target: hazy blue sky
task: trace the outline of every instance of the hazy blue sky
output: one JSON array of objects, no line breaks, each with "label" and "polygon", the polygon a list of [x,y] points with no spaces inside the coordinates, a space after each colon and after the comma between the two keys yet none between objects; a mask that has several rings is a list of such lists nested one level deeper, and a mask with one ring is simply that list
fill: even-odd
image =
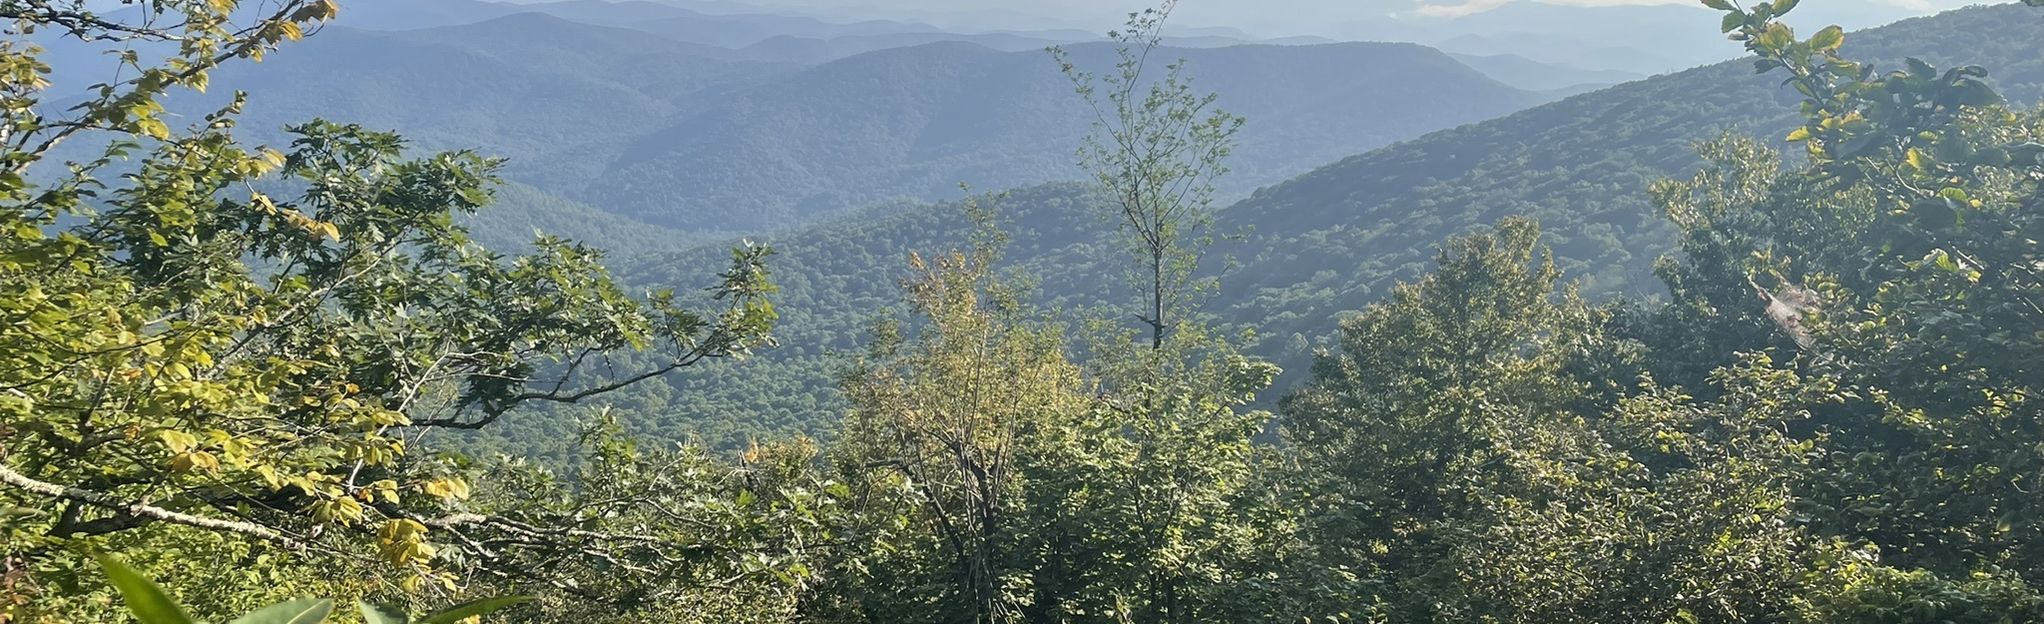
[{"label": "hazy blue sky", "polygon": [[[1182,0],[1178,21],[1186,25],[1235,25],[1269,34],[1328,34],[1345,24],[1382,19],[1388,15],[1415,18],[1426,15],[1452,15],[1478,11],[1503,4],[1533,0]],[[811,10],[855,17],[861,13],[923,18],[934,22],[951,21],[981,22],[1030,18],[1042,25],[1056,24],[1093,28],[1103,23],[1112,24],[1118,15],[1155,4],[1154,0],[749,0],[753,2],[803,6]],[[1927,13],[1979,2],[1964,0],[1804,0],[1803,6],[1850,13],[1860,10],[1884,16]],[[1543,0],[1551,3],[1578,5],[1655,4],[1697,5],[1696,0]]]}]

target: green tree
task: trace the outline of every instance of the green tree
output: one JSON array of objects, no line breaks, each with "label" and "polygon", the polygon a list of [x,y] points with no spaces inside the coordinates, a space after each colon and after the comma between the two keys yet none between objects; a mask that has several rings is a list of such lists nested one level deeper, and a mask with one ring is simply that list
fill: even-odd
[{"label": "green tree", "polygon": [[1804,435],[1821,445],[1821,471],[1800,488],[1816,530],[1879,553],[1846,571],[1884,589],[1875,591],[1833,581],[1823,610],[1824,617],[1879,621],[1874,601],[1897,599],[1906,607],[1957,619],[2035,619],[2042,573],[2034,563],[2040,540],[2033,495],[2044,476],[2044,459],[2034,448],[2044,417],[2029,400],[2038,390],[2030,364],[2043,346],[2034,330],[2044,319],[2038,301],[2039,182],[2044,176],[2039,114],[2006,109],[1978,66],[1939,70],[1918,59],[1886,74],[1838,55],[1845,36],[1833,27],[1801,39],[1778,19],[1794,2],[1744,8],[1713,1],[1726,15],[1725,28],[1757,55],[1762,71],[1781,71],[1804,96],[1806,124],[1788,137],[1804,143],[1812,165],[1774,188],[1741,238],[1751,241],[1745,271],[1775,278],[1758,290],[1767,296],[1766,318],[1782,332],[1803,334],[1803,354],[1785,366],[1837,383],[1835,406],[1818,412]]},{"label": "green tree", "polygon": [[[1557,291],[1560,275],[1541,249],[1533,223],[1515,219],[1500,224],[1496,231],[1453,240],[1439,255],[1437,273],[1394,291],[1388,300],[1343,323],[1338,353],[1323,355],[1315,365],[1313,381],[1283,401],[1285,439],[1296,451],[1300,479],[1313,513],[1310,539],[1323,540],[1331,564],[1389,584],[1457,583],[1461,576],[1444,567],[1455,547],[1454,533],[1464,531],[1484,504],[1482,490],[1514,469],[1505,462],[1536,440],[1525,435],[1577,419],[1571,409],[1586,398],[1590,386],[1569,374],[1573,360],[1586,350],[1597,316],[1573,291]],[[1417,598],[1390,607],[1406,619],[1470,614],[1430,613],[1437,590],[1412,589]]]},{"label": "green tree", "polygon": [[916,274],[904,284],[910,309],[924,322],[908,337],[899,326],[884,326],[868,360],[850,375],[845,388],[852,404],[837,462],[857,491],[874,501],[855,536],[864,542],[840,572],[849,590],[844,607],[860,621],[953,621],[987,623],[1018,621],[1029,600],[1029,576],[1017,547],[1026,515],[1070,512],[1069,501],[1029,501],[1050,507],[1025,508],[1023,464],[1046,451],[1040,446],[1085,426],[1075,418],[1088,412],[1090,400],[1078,367],[1065,359],[1061,335],[1025,318],[1012,294],[991,281],[992,245],[983,243],[970,252],[950,252],[928,259],[913,254],[910,263]]},{"label": "green tree", "polygon": [[[1139,621],[1189,622],[1218,616],[1236,597],[1228,594],[1235,568],[1256,538],[1256,528],[1243,516],[1244,487],[1253,481],[1258,457],[1253,440],[1271,419],[1268,413],[1247,408],[1276,377],[1277,367],[1240,355],[1234,337],[1216,334],[1198,320],[1198,295],[1212,285],[1195,277],[1214,232],[1213,181],[1228,172],[1226,163],[1244,119],[1217,108],[1218,95],[1195,93],[1183,59],[1166,65],[1162,76],[1151,76],[1150,57],[1161,52],[1164,29],[1176,0],[1131,15],[1124,29],[1110,33],[1116,57],[1114,70],[1098,75],[1079,69],[1060,48],[1052,53],[1094,114],[1094,131],[1080,151],[1081,165],[1090,171],[1131,262],[1129,273],[1140,304],[1136,316],[1148,330],[1147,349],[1139,348],[1112,321],[1089,324],[1086,368],[1102,386],[1093,438],[1075,441],[1076,455],[1061,461],[1077,468],[1050,480],[1071,479],[1074,497],[1092,493],[1107,551],[1124,553],[1126,565],[1089,584],[1114,587],[1113,609]],[[1053,526],[1043,547],[1061,553],[1087,541],[1065,537],[1072,529]],[[1043,620],[1065,618],[1088,607],[1056,604],[1048,597],[1040,605]]]},{"label": "green tree", "polygon": [[[456,587],[445,565],[459,560],[487,567],[511,550],[552,547],[541,539],[512,539],[523,529],[464,508],[472,487],[456,461],[416,451],[433,431],[481,428],[526,405],[578,403],[713,358],[738,355],[763,342],[776,313],[766,300],[765,248],[741,249],[713,292],[718,308],[692,312],[671,292],[635,297],[606,274],[598,252],[560,240],[541,239],[534,254],[510,259],[475,246],[452,218],[486,205],[497,162],[462,151],[408,159],[397,136],[319,121],[291,128],[295,141],[282,151],[239,145],[232,135],[241,99],[184,130],[170,128],[159,102],[170,89],[203,88],[212,67],[295,38],[339,9],[327,0],[289,0],[249,19],[233,0],[151,2],[113,16],[93,13],[81,3],[25,0],[0,3],[0,17],[89,42],[159,42],[171,51],[161,58],[121,53],[126,81],[101,85],[85,104],[62,112],[40,92],[50,71],[33,47],[10,42],[0,52],[7,121],[0,189],[0,472],[0,503],[11,515],[1,532],[8,570],[29,570],[14,591],[71,593],[90,545],[116,543],[132,549],[176,548],[209,533],[267,552],[398,572],[405,588]],[[593,363],[625,351],[653,354],[646,370],[599,376]],[[63,163],[51,159],[57,145],[107,144],[93,161]],[[543,578],[544,568],[507,567],[494,572]],[[21,617],[87,617],[46,613],[32,600]],[[204,577],[233,573],[216,565]]]},{"label": "green tree", "polygon": [[[603,408],[579,436],[575,458],[562,466],[510,457],[487,464],[477,479],[470,522],[502,525],[505,536],[476,541],[467,577],[484,586],[536,594],[541,598],[530,621],[584,624],[617,623],[667,624],[788,622],[792,619],[805,586],[817,580],[811,568],[836,538],[831,529],[841,524],[847,490],[821,472],[818,446],[804,439],[758,444],[733,458],[718,456],[697,447],[656,445],[626,436],[611,409]],[[505,569],[547,569],[549,574],[538,580],[500,572]]]}]

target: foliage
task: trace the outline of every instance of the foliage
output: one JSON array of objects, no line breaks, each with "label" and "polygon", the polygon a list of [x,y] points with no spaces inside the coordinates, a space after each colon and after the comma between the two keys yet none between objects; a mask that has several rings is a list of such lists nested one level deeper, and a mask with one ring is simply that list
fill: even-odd
[{"label": "foliage", "polygon": [[[358,593],[458,588],[450,566],[545,578],[550,569],[493,567],[528,549],[548,551],[566,534],[479,513],[467,503],[473,488],[456,457],[416,449],[433,430],[482,428],[521,405],[577,403],[708,359],[738,356],[764,341],[774,319],[762,248],[739,248],[713,290],[714,311],[685,309],[670,291],[636,297],[609,277],[596,250],[542,237],[531,254],[511,259],[476,246],[452,220],[486,205],[498,163],[463,151],[406,159],[399,136],[321,121],[295,125],[286,150],[242,146],[233,136],[241,97],[187,130],[170,129],[162,101],[173,88],[203,89],[214,66],[242,57],[257,58],[339,10],[327,0],[280,2],[253,17],[229,0],[159,2],[111,17],[59,2],[30,0],[0,7],[9,20],[88,41],[143,41],[170,47],[166,56],[120,55],[128,80],[95,86],[96,97],[70,109],[42,92],[49,70],[32,45],[4,49],[7,125],[0,197],[0,499],[10,511],[3,538],[11,592],[72,594],[91,545],[121,539],[133,550],[193,548],[197,532],[223,533],[259,560],[271,552],[327,560],[332,568],[380,570]],[[84,619],[62,601],[8,605],[10,618]],[[105,138],[104,153],[82,163],[56,160],[57,145]],[[613,353],[645,351],[652,363],[637,371],[592,370]],[[201,580],[235,575],[235,569],[212,569]]]},{"label": "foliage", "polygon": [[[760,248],[639,271],[721,284],[709,292],[630,297],[589,249],[544,237],[519,259],[477,250],[453,219],[484,204],[496,164],[463,152],[406,160],[397,137],[324,122],[299,125],[286,153],[237,147],[230,109],[201,127],[156,138],[145,107],[87,117],[147,153],[119,179],[90,161],[57,182],[13,182],[0,271],[0,482],[7,518],[0,618],[42,621],[106,620],[117,590],[145,617],[190,618],[144,578],[172,579],[201,612],[246,612],[295,594],[435,605],[478,595],[534,594],[518,613],[534,622],[1641,622],[2024,622],[2044,620],[2044,453],[2038,382],[2044,113],[2012,109],[1983,71],[1903,59],[1891,74],[1843,56],[1844,32],[1828,28],[1801,39],[1778,20],[1795,6],[1707,0],[1768,73],[1787,75],[1803,114],[1782,127],[1805,146],[1799,160],[1728,133],[1698,144],[1702,170],[1624,201],[1655,207],[1672,253],[1654,267],[1666,298],[1596,302],[1584,294],[1600,275],[1569,279],[1576,235],[1554,236],[1504,208],[1619,191],[1599,165],[1528,174],[1612,144],[1552,134],[1554,155],[1421,154],[1452,138],[1518,136],[1502,126],[1472,128],[1335,166],[1386,168],[1343,192],[1413,186],[1450,159],[1473,181],[1509,169],[1509,181],[1435,199],[1486,197],[1536,179],[1602,179],[1446,214],[1426,203],[1356,241],[1403,233],[1389,261],[1343,265],[1319,283],[1388,293],[1346,319],[1276,418],[1253,407],[1280,372],[1184,302],[1157,295],[1182,282],[1147,280],[1149,340],[1134,340],[1102,303],[1126,297],[1112,270],[1125,241],[1086,228],[1079,186],[1023,190],[1012,237],[989,202],[879,214],[792,258],[798,267],[873,266],[913,237],[966,250],[911,255],[900,302],[878,301],[888,272],[792,274],[801,301],[852,302],[797,313],[810,350],[772,365],[820,376],[828,346],[865,342],[867,354],[839,373],[846,408],[818,399],[792,422],[836,421],[831,441],[753,442],[734,455],[636,438],[654,411],[688,404],[671,390],[720,384],[721,376],[657,378],[761,344],[775,319]],[[1266,250],[1242,275],[1259,279],[1365,253],[1315,233],[1358,217],[1296,207],[1328,171],[1238,207],[1272,206],[1273,241],[1312,240],[1320,247]],[[1124,190],[1170,179],[1197,187],[1218,162],[1109,158],[1099,183]],[[1333,319],[1312,309],[1363,291],[1293,297],[1259,285],[1233,309],[1298,311],[1236,326],[1247,331]],[[1108,97],[1133,124],[1198,123],[1206,102],[1167,77],[1150,107]],[[20,132],[42,132],[32,53],[16,60]],[[1135,237],[1206,227],[1197,200],[1130,228]],[[120,551],[151,574],[115,573],[112,591],[76,571],[103,551]],[[1225,132],[1183,144],[1108,123],[1107,140],[1146,149],[1225,145]],[[250,617],[324,617],[332,602],[297,600]],[[1155,275],[1198,240],[1177,239],[1135,262]],[[892,318],[865,340],[829,333],[860,313]],[[1637,156],[1696,128],[1616,139]],[[1907,28],[1948,28],[2010,9],[1983,9]],[[538,431],[547,457],[499,455]],[[1400,254],[1444,240],[1428,273]],[[1068,272],[1032,282],[1015,275],[1065,260]],[[14,160],[46,160],[30,138]],[[1558,226],[1581,229],[1594,201]]]},{"label": "foliage", "polygon": [[[1239,610],[1239,598],[1218,590],[1256,543],[1256,527],[1244,521],[1246,491],[1258,466],[1252,441],[1269,415],[1240,409],[1275,375],[1275,368],[1234,355],[1223,342],[1207,340],[1195,330],[1174,335],[1163,350],[1136,345],[1118,330],[1101,331],[1092,367],[1069,360],[1062,331],[1017,300],[1015,286],[990,272],[999,236],[980,235],[972,251],[910,260],[918,276],[906,282],[907,302],[917,323],[883,325],[870,356],[846,378],[851,408],[833,464],[864,503],[850,516],[852,547],[831,556],[825,577],[836,579],[809,608],[830,621],[1198,621]],[[978,210],[983,230],[990,213]]]},{"label": "foliage", "polygon": [[1356,571],[1364,582],[1347,600],[1374,604],[1393,621],[1810,621],[1814,622],[2025,621],[2038,617],[2039,594],[2023,492],[2035,491],[2035,413],[2022,398],[2034,392],[2019,371],[2036,337],[2004,329],[2037,323],[2025,275],[2035,263],[2029,231],[2044,170],[2026,151],[2037,131],[2036,115],[2004,110],[1973,69],[1941,73],[1914,59],[1885,77],[1834,55],[1843,34],[1830,28],[1801,41],[1776,21],[1794,2],[1741,8],[1712,0],[1767,70],[1785,70],[1806,96],[1807,126],[1791,137],[1811,142],[1808,164],[1782,173],[1779,157],[1747,140],[1719,139],[1700,150],[1714,164],[1693,179],[1656,185],[1652,195],[1682,232],[1682,255],[1661,265],[1674,301],[1641,316],[1634,304],[1554,316],[1551,300],[1573,301],[1547,262],[1527,272],[1527,248],[1537,239],[1520,223],[1451,244],[1434,274],[1345,324],[1341,355],[1323,359],[1313,384],[1286,401],[1287,433],[1301,451],[1301,477],[1317,500],[1300,539],[1339,547],[1315,553],[1323,567]]},{"label": "foliage", "polygon": [[[112,583],[118,587],[129,610],[141,624],[197,624],[194,619],[158,585],[116,558],[102,555],[98,562]],[[530,601],[531,597],[503,597],[480,599],[453,606],[415,619],[382,606],[360,603],[358,607],[366,624],[455,624]],[[320,624],[331,614],[334,605],[332,600],[297,599],[275,604],[236,618],[228,624]]]},{"label": "foliage", "polygon": [[927,618],[933,621],[1005,622],[1019,619],[1027,601],[1027,579],[1019,573],[1018,518],[1042,511],[1024,507],[1027,459],[1045,439],[1082,426],[1072,418],[1084,412],[1087,398],[1077,368],[1063,359],[1055,334],[1016,325],[1011,308],[985,282],[988,250],[910,260],[920,275],[905,286],[911,308],[929,320],[929,327],[913,344],[883,335],[875,344],[874,363],[850,376],[846,389],[852,402],[839,463],[841,471],[855,471],[856,490],[878,500],[872,520],[907,534],[899,535],[880,528],[869,548],[903,551],[898,557],[878,557],[857,563],[881,585],[853,595],[881,599],[899,606],[867,605],[857,609],[885,622]]}]

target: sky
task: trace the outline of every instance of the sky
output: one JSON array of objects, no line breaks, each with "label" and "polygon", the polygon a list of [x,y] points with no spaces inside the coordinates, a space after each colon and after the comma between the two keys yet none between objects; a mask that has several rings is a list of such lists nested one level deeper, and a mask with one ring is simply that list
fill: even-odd
[{"label": "sky", "polygon": [[[1310,34],[1334,35],[1338,25],[1396,16],[1407,19],[1457,16],[1481,11],[1512,2],[1529,2],[1535,0],[1183,0],[1175,21],[1188,26],[1236,26],[1263,36]],[[749,0],[756,3],[775,3],[844,16],[915,18],[945,26],[982,26],[1003,23],[1019,27],[1072,27],[1095,28],[1102,23],[1112,24],[1127,12],[1155,5],[1153,0]],[[1853,12],[1859,10],[1880,14],[1925,14],[1978,2],[1978,0],[1803,0],[1804,10],[1821,5],[1829,11]],[[1598,6],[1625,4],[1672,4],[1697,6],[1696,0],[1539,0],[1555,4]]]}]

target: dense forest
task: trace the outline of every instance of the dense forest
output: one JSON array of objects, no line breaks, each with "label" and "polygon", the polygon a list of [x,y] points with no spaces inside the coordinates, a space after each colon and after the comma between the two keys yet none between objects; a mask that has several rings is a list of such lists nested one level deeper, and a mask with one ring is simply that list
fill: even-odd
[{"label": "dense forest", "polygon": [[[2044,72],[2044,0],[1956,11],[1864,32],[1787,25],[1799,1],[1703,0],[1741,60],[1602,89],[1347,157],[1238,201],[1237,161],[1270,164],[1285,135],[1256,135],[1260,110],[1206,66],[1398,53],[1425,60],[1392,68],[1512,111],[1539,98],[1421,46],[1168,48],[1173,1],[1133,15],[1106,39],[1035,54],[1050,84],[1069,118],[1064,182],[876,206],[749,241],[717,241],[718,227],[654,219],[619,198],[558,192],[460,137],[514,133],[467,127],[418,142],[340,114],[412,114],[313,92],[286,110],[334,102],[333,119],[281,120],[237,88],[325,38],[347,0],[157,0],[106,7],[74,0],[0,0],[11,36],[0,49],[0,624],[27,623],[1024,623],[1361,622],[2009,624],[2044,621],[2044,376]],[[1289,128],[1358,137],[1484,113],[1408,101],[1397,124],[1307,116]],[[832,61],[893,67],[1011,62],[1011,55],[936,42]],[[893,96],[997,97],[991,85],[881,90],[879,110],[1004,113],[987,106],[918,108]],[[555,28],[546,18],[516,16],[381,37],[462,48],[461,28]],[[760,66],[725,98],[771,98],[791,77],[839,75]],[[625,71],[559,94],[614,94],[673,112]],[[106,83],[55,75],[82,47],[105,50]],[[582,63],[535,44],[520,63],[475,53],[475,68]],[[819,179],[898,183],[850,168],[839,178],[737,182],[799,193]],[[562,163],[562,179],[623,186],[583,164]],[[394,60],[452,82],[489,75]],[[997,132],[983,148],[1008,158],[1022,151]],[[848,166],[915,167],[847,152]],[[507,105],[476,124],[544,111]],[[1340,99],[1373,90],[1363,83],[1318,92]],[[532,133],[533,149],[578,147]],[[666,140],[661,149],[726,149]],[[599,248],[557,234],[604,236]]]}]

